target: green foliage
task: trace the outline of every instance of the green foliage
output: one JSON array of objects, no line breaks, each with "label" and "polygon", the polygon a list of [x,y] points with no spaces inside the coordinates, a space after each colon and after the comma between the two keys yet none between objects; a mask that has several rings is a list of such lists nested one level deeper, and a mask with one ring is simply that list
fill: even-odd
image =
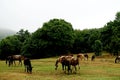
[{"label": "green foliage", "polygon": [[102,54],[101,55],[102,47],[102,42],[99,40],[95,40],[95,42],[93,48],[96,56],[101,56]]},{"label": "green foliage", "polygon": [[81,53],[91,52],[95,51],[96,55],[101,55],[101,53],[100,53],[102,50],[111,53],[111,55],[119,55],[120,49],[120,12],[117,12],[115,18],[115,20],[111,21],[108,22],[103,28],[95,29],[76,30],[73,30],[71,23],[64,21],[66,20],[60,19],[52,19],[49,21],[43,24],[42,28],[40,28],[32,34],[31,34],[26,30],[25,32],[22,28],[19,32],[18,31],[16,35],[7,37],[0,41],[0,57],[1,55],[4,57],[11,54],[21,54],[21,53],[26,56],[32,56],[32,58],[48,57],[53,56],[65,54],[70,53],[68,52],[74,53],[78,53],[83,52]]},{"label": "green foliage", "polygon": [[21,49],[23,46],[24,41],[30,36],[30,33],[26,30],[25,32],[22,28],[16,35],[10,36],[9,36],[5,38],[0,41],[0,59],[5,59],[6,57],[7,56],[15,54],[21,54]]},{"label": "green foliage", "polygon": [[[25,46],[27,47],[24,47],[24,50],[28,50],[22,54],[24,54],[29,53],[36,58],[45,57],[49,56],[58,55],[70,52],[70,48],[71,49],[74,42],[74,32],[71,24],[61,19],[53,19],[48,22],[44,23],[42,28],[38,29],[37,31],[33,33],[31,39],[28,39],[30,40],[26,42],[24,46]],[[31,45],[29,46],[26,45]],[[29,50],[30,48],[30,52]]]},{"label": "green foliage", "polygon": [[21,43],[18,39],[17,36],[13,35],[15,36],[10,36],[6,38],[1,40],[0,45],[0,52],[1,50],[0,55],[1,57],[0,58],[4,59],[5,57],[13,54],[19,54],[20,53]]},{"label": "green foliage", "polygon": [[116,15],[115,20],[120,21],[120,12],[117,12]]}]

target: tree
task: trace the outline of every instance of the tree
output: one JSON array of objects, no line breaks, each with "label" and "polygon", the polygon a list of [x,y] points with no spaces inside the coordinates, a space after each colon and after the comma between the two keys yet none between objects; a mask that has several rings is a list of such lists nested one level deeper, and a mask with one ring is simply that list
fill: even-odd
[{"label": "tree", "polygon": [[120,12],[117,12],[116,15],[115,20],[120,21]]},{"label": "tree", "polygon": [[97,56],[103,55],[101,54],[102,48],[102,44],[100,40],[96,40],[93,47],[96,57]]},{"label": "tree", "polygon": [[25,30],[23,29],[22,29],[18,32],[16,33],[18,34],[16,34],[18,38],[20,41],[21,42],[23,43],[26,39],[30,37],[30,32],[29,34],[28,30],[23,31]]},{"label": "tree", "polygon": [[72,53],[78,53],[83,52],[84,48],[84,37],[82,35],[82,31],[78,30],[76,30],[74,31],[75,35],[75,40],[73,46]]},{"label": "tree", "polygon": [[1,59],[5,59],[6,57],[7,56],[15,54],[20,54],[21,44],[22,43],[18,40],[17,36],[13,35],[15,36],[11,36],[7,37],[6,38],[1,40],[0,45],[0,57]]},{"label": "tree", "polygon": [[[27,51],[26,53],[31,53],[31,55],[38,58],[43,57],[53,56],[54,54],[54,56],[57,55],[65,54],[69,52],[70,52],[71,49],[74,42],[74,32],[71,24],[70,23],[65,21],[66,20],[58,19],[53,19],[48,22],[44,23],[42,28],[39,29],[33,33],[31,39],[28,40],[30,41],[25,43],[27,44],[25,45],[26,47],[25,49],[31,49],[31,51]],[[29,45],[30,43],[30,46],[28,46],[26,46]]]}]

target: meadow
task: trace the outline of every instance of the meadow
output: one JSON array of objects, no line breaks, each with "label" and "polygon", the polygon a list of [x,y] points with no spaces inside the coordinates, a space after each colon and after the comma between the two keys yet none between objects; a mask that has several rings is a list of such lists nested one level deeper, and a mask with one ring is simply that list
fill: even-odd
[{"label": "meadow", "polygon": [[[8,67],[9,66],[5,64],[5,61],[0,61],[0,80],[120,80],[120,63],[115,64],[114,61],[115,57],[109,56],[105,57],[107,56],[101,56],[103,57],[98,57],[94,60],[96,61],[92,61],[91,62],[90,57],[88,61],[83,61],[85,60],[80,61],[80,69],[79,71],[78,69],[76,74],[72,74],[74,73],[67,75],[69,74],[66,74],[62,71],[61,64],[59,64],[58,70],[55,70],[55,62],[57,58],[58,57],[50,58],[39,59],[31,60],[31,61],[33,68],[33,72],[34,73],[30,74],[24,72],[24,68],[23,64],[22,66],[17,66],[19,65]],[[17,61],[16,62],[17,64]]]}]

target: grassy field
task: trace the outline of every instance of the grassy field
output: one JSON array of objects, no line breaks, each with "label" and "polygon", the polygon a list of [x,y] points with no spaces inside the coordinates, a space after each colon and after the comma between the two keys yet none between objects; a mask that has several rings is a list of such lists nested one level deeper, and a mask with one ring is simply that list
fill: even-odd
[{"label": "grassy field", "polygon": [[5,61],[0,61],[0,80],[120,80],[120,64],[115,64],[114,61],[115,57],[107,57],[103,56],[103,57],[96,58],[95,61],[90,61],[90,57],[88,61],[80,61],[81,67],[80,66],[80,70],[77,71],[77,74],[71,74],[69,75],[64,73],[61,68],[61,64],[59,64],[59,67],[57,71],[55,69],[55,65],[54,67],[55,61],[58,58],[50,58],[34,60],[31,60],[33,68],[33,73],[31,74],[25,73],[24,70],[24,66],[21,66],[23,67],[16,65],[18,66],[8,67],[9,66],[5,64]]}]

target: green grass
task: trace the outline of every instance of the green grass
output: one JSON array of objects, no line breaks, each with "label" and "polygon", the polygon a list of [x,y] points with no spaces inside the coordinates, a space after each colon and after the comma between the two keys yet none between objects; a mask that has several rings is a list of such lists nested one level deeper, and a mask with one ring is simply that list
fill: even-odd
[{"label": "green grass", "polygon": [[77,71],[77,74],[71,74],[69,75],[64,73],[61,68],[61,64],[59,64],[58,70],[55,70],[55,60],[58,58],[48,58],[35,60],[31,60],[33,68],[33,73],[31,74],[25,73],[24,70],[24,66],[19,66],[7,67],[9,66],[5,64],[5,61],[0,61],[0,80],[120,80],[120,64],[115,64],[114,61],[115,58],[113,57],[109,57],[105,58],[96,58],[96,60],[92,62],[91,60],[90,62],[90,58],[88,61],[80,61],[80,66],[81,64],[80,70]]}]

